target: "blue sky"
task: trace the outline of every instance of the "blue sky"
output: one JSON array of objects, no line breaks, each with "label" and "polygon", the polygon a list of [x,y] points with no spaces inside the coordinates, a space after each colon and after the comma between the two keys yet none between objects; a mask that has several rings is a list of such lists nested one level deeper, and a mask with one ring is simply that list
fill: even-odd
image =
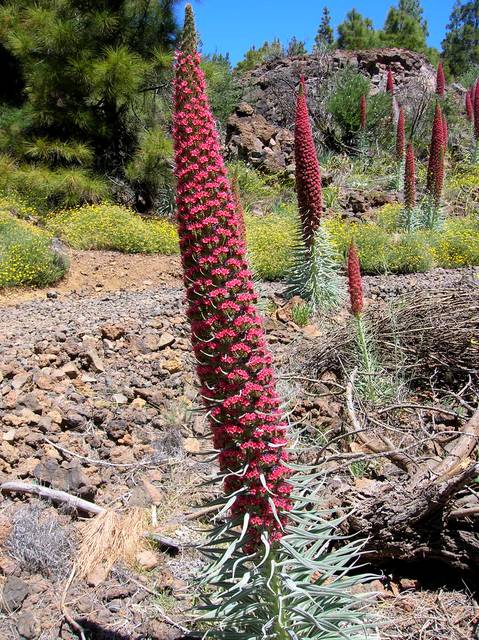
[{"label": "blue sky", "polygon": [[[294,35],[301,40],[305,40],[308,48],[312,46],[315,34],[320,21],[323,6],[327,5],[331,12],[333,28],[342,22],[347,12],[353,7],[372,20],[376,28],[381,28],[390,6],[398,2],[376,2],[368,0],[271,0],[191,0],[196,14],[197,25],[203,44],[203,53],[229,53],[233,64],[242,58],[245,51],[253,45],[261,45],[264,41],[279,37],[281,41],[286,43]],[[429,45],[439,48],[455,0],[422,0],[424,13],[429,25]],[[181,13],[186,2],[182,1],[179,8]]]}]

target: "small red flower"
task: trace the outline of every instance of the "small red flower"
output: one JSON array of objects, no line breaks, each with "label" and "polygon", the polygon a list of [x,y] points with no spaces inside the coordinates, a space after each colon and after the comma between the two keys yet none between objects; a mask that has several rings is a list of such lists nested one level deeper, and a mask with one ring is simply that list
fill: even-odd
[{"label": "small red flower", "polygon": [[404,111],[402,107],[400,107],[397,125],[396,136],[396,157],[398,161],[402,161],[404,156],[405,140],[405,122]]},{"label": "small red flower", "polygon": [[362,94],[360,102],[360,127],[363,132],[366,128],[367,110],[367,105],[366,96]]},{"label": "small red flower", "polygon": [[474,132],[476,140],[479,140],[479,81],[477,81],[474,87],[473,98],[473,112],[474,128]]},{"label": "small red flower", "polygon": [[394,95],[394,83],[393,76],[392,72],[390,68],[388,68],[387,74],[386,91],[392,95]]},{"label": "small red flower", "polygon": [[301,222],[303,238],[306,244],[310,246],[320,223],[323,205],[321,175],[307,105],[305,80],[301,75],[299,90],[297,96],[295,126],[295,148],[296,182],[298,205]]},{"label": "small red flower", "polygon": [[404,200],[406,208],[412,210],[416,205],[416,186],[415,167],[414,152],[412,144],[408,143],[406,152],[405,167],[404,196]]},{"label": "small red flower", "polygon": [[347,269],[348,271],[348,282],[350,298],[351,308],[352,313],[357,317],[362,313],[363,307],[363,295],[361,274],[359,256],[354,242],[351,242],[348,251]]},{"label": "small red flower", "polygon": [[442,62],[439,62],[437,70],[436,85],[436,94],[442,97],[445,95],[445,79],[443,66]]},{"label": "small red flower", "polygon": [[437,102],[434,116],[427,174],[427,191],[434,196],[435,200],[439,201],[442,190],[442,185],[444,178],[444,137],[442,112],[439,104]]}]

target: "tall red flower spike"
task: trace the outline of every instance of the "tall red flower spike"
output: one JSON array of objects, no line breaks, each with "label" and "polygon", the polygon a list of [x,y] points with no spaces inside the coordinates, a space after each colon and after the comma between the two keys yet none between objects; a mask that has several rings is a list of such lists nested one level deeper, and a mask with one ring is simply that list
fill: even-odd
[{"label": "tall red flower spike", "polygon": [[360,102],[360,126],[361,130],[365,131],[366,127],[367,113],[367,105],[366,96],[362,94]]},{"label": "tall red flower spike", "polygon": [[306,245],[310,247],[320,223],[323,205],[321,175],[307,106],[305,80],[301,75],[299,90],[297,95],[295,125],[295,148],[296,182],[298,205],[303,237]]},{"label": "tall red flower spike", "polygon": [[393,76],[392,72],[390,68],[388,68],[387,74],[386,91],[392,95],[394,95],[394,83]]},{"label": "tall red flower spike", "polygon": [[236,213],[237,217],[238,229],[241,240],[246,243],[246,233],[245,214],[243,205],[241,199],[241,195],[239,186],[237,173],[235,171],[231,182],[232,192],[234,199],[236,207]]},{"label": "tall red flower spike", "polygon": [[438,175],[440,175],[442,166],[442,176],[444,173],[443,163],[444,157],[444,139],[442,113],[439,103],[437,102],[434,116],[431,140],[427,176],[427,191],[432,195],[436,196],[437,192],[435,185]]},{"label": "tall red flower spike", "polygon": [[466,114],[467,119],[471,122],[473,121],[474,116],[473,105],[471,97],[471,92],[469,89],[466,94],[465,102]]},{"label": "tall red flower spike", "polygon": [[441,97],[445,96],[445,78],[443,66],[442,62],[439,62],[437,69],[436,86],[436,94]]},{"label": "tall red flower spike", "polygon": [[347,272],[348,270],[348,285],[350,297],[351,311],[357,318],[362,313],[363,307],[363,295],[361,274],[359,257],[354,242],[351,242],[348,249]]},{"label": "tall red flower spike", "polygon": [[406,152],[405,163],[404,195],[404,202],[407,209],[411,210],[415,208],[416,204],[416,186],[415,165],[414,152],[412,144],[408,143]]},{"label": "tall red flower spike", "polygon": [[397,125],[396,134],[396,157],[398,161],[402,161],[404,156],[405,140],[405,122],[404,111],[402,107],[400,107]]},{"label": "tall red flower spike", "polygon": [[219,461],[227,496],[239,491],[231,510],[232,517],[250,515],[245,551],[253,551],[259,546],[261,533],[268,532],[270,541],[279,540],[290,504],[286,446],[285,423],[281,412],[261,319],[255,308],[256,298],[251,274],[246,264],[244,242],[240,239],[236,209],[221,153],[220,143],[206,95],[205,81],[196,47],[197,40],[192,8],[187,4],[181,49],[176,55],[174,90],[174,119],[175,171],[177,179],[177,200],[180,246],[192,340],[203,399],[214,437],[214,446],[220,450]]},{"label": "tall red flower spike", "polygon": [[445,114],[443,114],[442,122],[443,132],[443,141],[445,151],[447,149],[448,141],[448,127],[447,120]]},{"label": "tall red flower spike", "polygon": [[473,102],[473,113],[474,129],[474,133],[476,140],[479,140],[479,81],[474,85]]}]

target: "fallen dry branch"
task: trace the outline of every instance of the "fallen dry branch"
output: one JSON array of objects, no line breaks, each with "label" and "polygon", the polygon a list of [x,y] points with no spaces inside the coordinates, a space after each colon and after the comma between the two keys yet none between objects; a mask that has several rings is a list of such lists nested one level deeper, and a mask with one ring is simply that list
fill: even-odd
[{"label": "fallen dry branch", "polygon": [[401,454],[391,455],[390,447],[368,434],[357,417],[353,399],[354,374],[348,382],[346,394],[347,410],[353,429],[350,433],[372,452],[379,454],[381,448],[388,459],[404,472],[402,477],[375,483],[373,492],[366,498],[352,492],[351,503],[355,508],[348,520],[349,532],[367,537],[366,557],[377,563],[384,563],[389,561],[420,562],[427,560],[439,561],[464,574],[477,577],[479,566],[479,532],[474,525],[474,519],[479,511],[479,501],[473,493],[467,496],[466,503],[458,509],[457,500],[463,490],[479,474],[479,466],[474,455],[479,439],[479,409],[465,423],[454,442],[445,451],[445,457],[434,460],[430,456],[416,459],[414,465]]},{"label": "fallen dry branch", "polygon": [[0,491],[10,493],[33,494],[43,498],[68,505],[70,508],[94,515],[102,514],[106,509],[93,503],[59,490],[52,489],[44,486],[18,481],[12,481],[0,484]]}]

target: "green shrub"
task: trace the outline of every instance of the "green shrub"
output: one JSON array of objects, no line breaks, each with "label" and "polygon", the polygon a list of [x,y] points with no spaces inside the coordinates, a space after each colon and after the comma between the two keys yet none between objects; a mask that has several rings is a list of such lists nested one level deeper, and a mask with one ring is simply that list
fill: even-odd
[{"label": "green shrub", "polygon": [[286,212],[274,214],[262,217],[246,215],[247,235],[247,244],[255,275],[264,280],[279,280],[285,275],[291,264],[294,244],[297,236],[297,224],[295,216]]},{"label": "green shrub", "polygon": [[18,195],[28,204],[36,209],[41,214],[46,214],[53,210],[76,206],[80,204],[97,202],[109,196],[109,186],[105,179],[90,174],[87,170],[76,167],[52,169],[39,165],[17,165],[9,156],[3,155],[0,158],[0,191],[8,195]]},{"label": "green shrub", "polygon": [[432,250],[437,263],[441,266],[447,268],[453,268],[474,265],[479,265],[479,221],[476,217],[470,216],[466,218],[455,218],[446,220],[443,231],[435,236]]},{"label": "green shrub", "polygon": [[51,249],[51,236],[47,233],[28,223],[14,218],[10,214],[0,210],[0,288],[22,285],[33,286],[44,286],[54,283],[63,276],[67,269],[68,265],[65,257]]},{"label": "green shrub", "polygon": [[367,123],[366,130],[368,139],[376,141],[381,145],[391,144],[393,128],[391,121],[391,98],[388,94],[380,93],[369,97],[370,83],[366,78],[348,66],[334,76],[329,92],[329,97],[327,101],[327,109],[332,116],[333,122],[339,131],[340,136],[346,144],[354,144],[360,129],[360,102],[362,94],[367,96]]},{"label": "green shrub", "polygon": [[120,251],[126,253],[160,253],[168,255],[178,253],[178,242],[176,228],[171,222],[162,219],[145,220],[138,214],[122,206],[107,204],[97,204],[93,205],[85,205],[79,208],[62,211],[49,217],[47,221],[47,228],[61,238],[73,248],[87,250],[91,249]]}]

